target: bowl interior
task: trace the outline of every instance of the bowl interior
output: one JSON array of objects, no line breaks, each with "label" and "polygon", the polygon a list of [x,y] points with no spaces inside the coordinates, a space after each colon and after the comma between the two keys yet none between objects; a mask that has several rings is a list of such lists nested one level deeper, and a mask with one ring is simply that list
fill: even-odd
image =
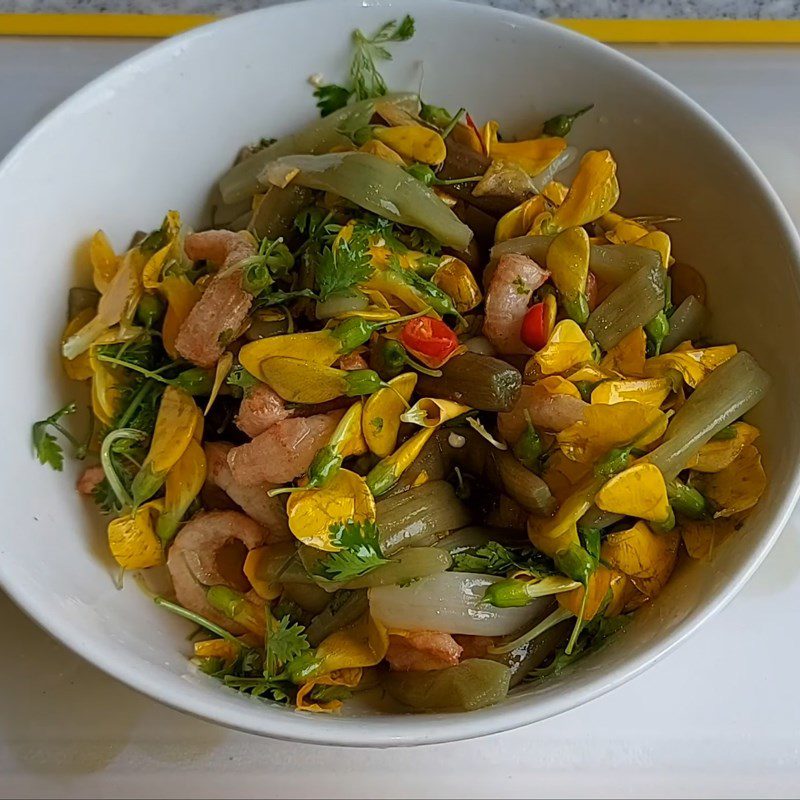
[{"label": "bowl interior", "polygon": [[[795,404],[800,376],[786,365],[799,338],[797,240],[774,196],[728,136],[672,87],[612,51],[550,25],[472,5],[411,1],[402,3],[319,2],[279,7],[228,20],[161,45],[117,69],[78,94],[35,130],[0,169],[0,239],[3,243],[5,281],[0,303],[0,342],[7,375],[0,431],[7,514],[0,536],[0,580],[17,601],[56,636],[117,677],[171,705],[252,732],[337,744],[404,744],[464,738],[538,720],[588,700],[639,671],[680,640],[734,593],[766,553],[795,496],[800,430]],[[350,30],[370,29],[409,10],[417,18],[417,33],[411,43],[395,46],[395,60],[383,70],[391,87],[416,89],[421,80],[424,99],[453,108],[466,105],[477,120],[497,118],[505,129],[521,135],[551,115],[595,103],[595,110],[580,120],[572,141],[582,149],[609,147],[618,159],[623,213],[677,215],[684,221],[669,228],[677,257],[699,268],[708,282],[715,338],[750,350],[773,377],[773,389],[752,418],[762,427],[761,445],[770,479],[769,491],[745,525],[707,564],[685,564],[656,604],[640,613],[618,640],[560,679],[516,692],[503,706],[471,714],[418,718],[402,716],[307,717],[237,695],[189,669],[184,625],[157,609],[129,576],[123,591],[115,590],[100,523],[73,491],[73,466],[60,476],[30,458],[29,425],[77,395],[60,376],[56,344],[64,322],[66,289],[87,277],[86,242],[99,226],[121,250],[134,230],[156,228],[167,208],[179,209],[189,221],[201,224],[211,185],[244,142],[287,133],[316,117],[307,76],[322,71],[331,81],[345,77]]]}]

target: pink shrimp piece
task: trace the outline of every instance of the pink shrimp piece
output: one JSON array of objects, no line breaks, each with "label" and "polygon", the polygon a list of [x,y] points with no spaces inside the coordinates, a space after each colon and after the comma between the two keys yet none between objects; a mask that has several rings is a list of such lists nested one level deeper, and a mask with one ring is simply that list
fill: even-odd
[{"label": "pink shrimp piece", "polygon": [[537,393],[533,385],[524,384],[519,398],[510,411],[497,413],[498,430],[507,443],[514,445],[527,427],[526,411],[535,427],[554,432],[558,432],[578,421],[582,420],[588,404],[578,398],[565,394],[544,395]]},{"label": "pink shrimp piece", "polygon": [[393,671],[427,671],[447,668],[448,667],[458,665],[463,649],[450,634],[430,631],[414,631],[402,636],[398,635],[390,635],[386,659]]},{"label": "pink shrimp piece", "polygon": [[268,543],[268,534],[262,526],[247,516],[235,511],[210,511],[197,514],[179,531],[169,551],[167,562],[178,602],[184,607],[205,617],[236,635],[243,634],[245,630],[212,607],[206,599],[207,589],[212,586],[223,585],[241,592],[247,592],[251,587],[243,571],[244,560],[248,551]]},{"label": "pink shrimp piece", "polygon": [[461,659],[484,658],[488,658],[488,648],[495,646],[495,640],[489,637],[474,635],[457,635],[453,637],[457,643],[461,646],[463,651],[461,655]]},{"label": "pink shrimp piece", "polygon": [[242,272],[235,266],[243,259],[255,254],[255,245],[252,240],[230,231],[208,231],[187,236],[185,250],[188,256],[194,260],[204,258],[221,265],[220,271],[212,278],[200,299],[193,307],[179,330],[175,345],[179,354],[196,365],[206,368],[212,367],[222,354],[228,341],[239,331],[252,305],[252,296],[242,288]]},{"label": "pink shrimp piece", "polygon": [[220,270],[224,270],[255,254],[256,250],[254,242],[249,235],[227,230],[210,230],[202,232],[189,234],[185,239],[184,250],[187,256],[193,261],[206,260],[215,264]]},{"label": "pink shrimp piece", "polygon": [[83,471],[76,484],[76,488],[79,494],[87,496],[92,494],[97,487],[105,478],[103,467],[100,465],[94,465],[88,467]]},{"label": "pink shrimp piece", "polygon": [[368,369],[368,365],[362,355],[356,352],[354,352],[341,356],[338,360],[338,368],[348,371],[353,371],[357,370]]},{"label": "pink shrimp piece", "polygon": [[274,424],[294,415],[293,410],[285,408],[285,402],[267,384],[261,384],[246,391],[241,403],[238,415],[235,420],[236,426],[252,439],[265,431]]},{"label": "pink shrimp piece", "polygon": [[269,545],[291,539],[285,507],[285,497],[268,497],[268,491],[276,485],[266,482],[251,486],[243,486],[235,480],[228,464],[228,454],[234,445],[225,442],[208,442],[204,447],[207,463],[207,484],[219,488],[246,514],[265,528]]},{"label": "pink shrimp piece", "polygon": [[198,302],[193,306],[188,316],[181,326],[175,344],[177,352],[184,358],[201,367],[210,368],[214,366],[222,354],[228,341],[237,334],[248,314],[253,297],[242,288],[242,274],[240,270],[234,269],[214,276]]},{"label": "pink shrimp piece", "polygon": [[235,480],[243,486],[254,486],[265,481],[276,484],[286,483],[306,472],[317,451],[327,443],[340,417],[341,411],[301,418],[291,417],[275,424],[246,444],[232,448],[228,455],[228,462]]},{"label": "pink shrimp piece", "polygon": [[529,305],[533,292],[548,280],[549,272],[541,268],[529,257],[518,254],[506,254],[501,257],[490,283],[485,302],[485,320],[483,330],[484,334],[496,348],[499,353],[506,354],[528,353],[533,352],[523,344],[520,337],[521,326]]}]

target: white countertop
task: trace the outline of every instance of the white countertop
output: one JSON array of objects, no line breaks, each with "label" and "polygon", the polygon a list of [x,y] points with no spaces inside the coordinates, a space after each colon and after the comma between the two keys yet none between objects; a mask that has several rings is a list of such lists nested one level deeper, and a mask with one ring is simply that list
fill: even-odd
[{"label": "white countertop", "polygon": [[[800,598],[800,515],[797,511],[776,547],[743,592],[684,646],[636,680],[582,708],[528,728],[470,742],[391,751],[342,749],[284,743],[229,731],[164,708],[115,682],[57,644],[0,594],[0,626],[5,644],[0,667],[0,797],[505,797],[743,797],[750,796],[795,797],[800,793],[800,695],[797,688],[800,651],[796,621]],[[782,197],[794,219],[800,223],[800,49],[636,47],[625,50],[681,87],[718,117],[756,159]],[[49,108],[96,74],[145,46],[144,42],[6,40],[0,41],[0,156]]]}]

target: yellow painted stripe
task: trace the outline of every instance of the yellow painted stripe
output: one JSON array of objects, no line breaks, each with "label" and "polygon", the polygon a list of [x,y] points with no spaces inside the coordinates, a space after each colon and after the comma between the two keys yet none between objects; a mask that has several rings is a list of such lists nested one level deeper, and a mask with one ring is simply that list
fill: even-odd
[{"label": "yellow painted stripe", "polygon": [[216,20],[215,16],[203,15],[96,14],[66,14],[34,13],[30,14],[0,14],[0,35],[4,36],[85,37],[164,38]]},{"label": "yellow painted stripe", "polygon": [[[671,20],[557,19],[558,24],[596,39],[611,43],[786,44],[800,43],[800,20]],[[90,14],[36,14],[0,14],[0,36],[48,36],[150,38],[164,38],[213,21],[217,18],[210,15]]]},{"label": "yellow painted stripe", "polygon": [[728,43],[773,44],[800,43],[800,20],[697,20],[683,19],[667,20],[557,19],[557,23],[580,33],[608,43],[673,43],[724,44]]}]

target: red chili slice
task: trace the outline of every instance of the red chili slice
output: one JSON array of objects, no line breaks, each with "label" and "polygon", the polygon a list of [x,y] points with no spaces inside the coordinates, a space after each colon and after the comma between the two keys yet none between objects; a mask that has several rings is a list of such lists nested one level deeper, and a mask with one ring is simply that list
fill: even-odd
[{"label": "red chili slice", "polygon": [[431,317],[423,316],[411,320],[406,323],[400,336],[400,340],[403,345],[412,355],[443,363],[447,358],[459,345],[456,335],[443,321]]},{"label": "red chili slice", "polygon": [[547,344],[555,322],[556,310],[555,298],[551,295],[547,295],[543,301],[535,304],[528,310],[523,320],[520,333],[521,340],[528,347],[537,351],[541,349]]}]

